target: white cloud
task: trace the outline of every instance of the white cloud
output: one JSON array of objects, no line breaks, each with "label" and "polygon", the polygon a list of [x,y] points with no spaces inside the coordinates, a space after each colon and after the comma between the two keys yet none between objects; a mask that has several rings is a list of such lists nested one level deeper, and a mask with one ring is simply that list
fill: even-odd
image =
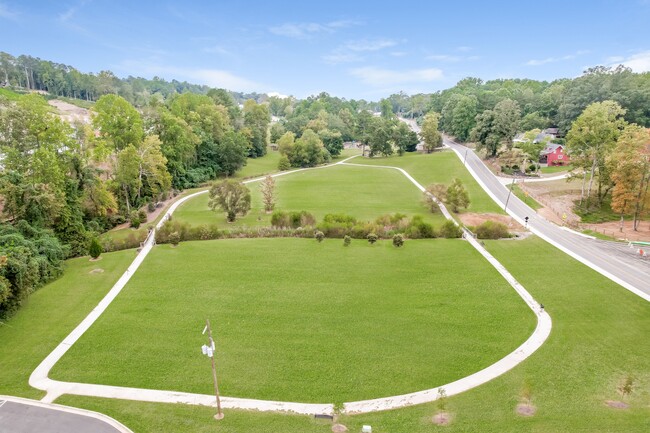
[{"label": "white cloud", "polygon": [[9,8],[6,4],[2,3],[0,3],[0,18],[3,18],[11,20],[17,20],[19,13]]},{"label": "white cloud", "polygon": [[450,62],[448,63],[457,62],[463,59],[462,58],[458,56],[446,55],[431,55],[426,57],[426,59],[431,60],[445,62]]},{"label": "white cloud", "polygon": [[300,23],[286,23],[279,26],[274,26],[269,28],[269,31],[274,34],[291,38],[302,39],[308,38],[319,33],[334,33],[337,29],[349,27],[360,24],[360,22],[348,20],[340,20],[321,24],[312,22]]},{"label": "white cloud", "polygon": [[[347,63],[356,62],[364,60],[361,53],[375,52],[398,45],[398,42],[394,40],[385,38],[377,38],[373,39],[364,39],[349,41],[331,51],[329,54],[324,55],[321,57],[324,62],[331,64]],[[398,56],[402,54],[401,53],[396,55]]]},{"label": "white cloud", "polygon": [[332,64],[347,63],[362,61],[364,59],[356,53],[344,52],[339,52],[335,51],[331,53],[323,56],[322,55],[322,60],[326,63]]},{"label": "white cloud", "polygon": [[650,71],[650,51],[642,51],[627,57],[618,56],[609,58],[610,66],[615,66],[621,64],[632,69],[633,71],[638,73]]},{"label": "white cloud", "polygon": [[542,59],[533,59],[526,62],[526,65],[531,66],[538,66],[550,63],[554,63],[564,61],[572,60],[582,55],[589,53],[589,50],[580,50],[575,53],[563,56],[553,57],[549,57]]},{"label": "white cloud", "polygon": [[343,48],[353,51],[359,52],[370,51],[377,51],[386,48],[392,47],[398,44],[395,40],[383,39],[365,39],[354,41],[350,41],[344,44]]},{"label": "white cloud", "polygon": [[130,60],[126,60],[115,68],[126,71],[130,74],[148,76],[158,75],[168,79],[172,79],[187,80],[213,87],[224,88],[235,91],[251,92],[253,91],[262,92],[265,86],[262,84],[237,75],[229,71],[216,69],[196,69],[162,65],[154,61]]},{"label": "white cloud", "polygon": [[391,52],[390,55],[396,57],[403,57],[407,55],[409,53],[402,51],[393,51],[395,52]]},{"label": "white cloud", "polygon": [[232,55],[232,53],[226,49],[221,46],[217,45],[212,46],[206,47],[202,49],[203,52],[213,54],[228,55]]},{"label": "white cloud", "polygon": [[460,46],[456,48],[457,51],[462,52],[467,52],[472,50],[474,48],[467,46]]},{"label": "white cloud", "polygon": [[65,11],[59,14],[58,17],[59,21],[64,22],[64,23],[69,21],[74,15],[76,13],[77,7],[74,6],[69,8]]},{"label": "white cloud", "polygon": [[369,67],[351,69],[350,74],[360,79],[363,83],[377,87],[387,87],[400,84],[411,83],[422,83],[440,80],[444,77],[442,70],[434,68],[406,70],[402,71]]},{"label": "white cloud", "polygon": [[245,92],[260,91],[261,85],[255,82],[239,76],[235,75],[229,71],[212,69],[204,69],[194,70],[188,69],[186,71],[186,75],[197,80],[202,83],[212,87],[218,87]]}]

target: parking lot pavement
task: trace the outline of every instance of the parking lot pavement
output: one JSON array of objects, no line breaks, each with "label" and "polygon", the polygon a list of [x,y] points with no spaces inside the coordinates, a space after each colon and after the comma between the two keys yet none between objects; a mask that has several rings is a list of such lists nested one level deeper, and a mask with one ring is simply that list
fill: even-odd
[{"label": "parking lot pavement", "polygon": [[116,421],[103,415],[57,405],[52,405],[24,399],[0,399],[0,433],[130,433],[131,431]]}]

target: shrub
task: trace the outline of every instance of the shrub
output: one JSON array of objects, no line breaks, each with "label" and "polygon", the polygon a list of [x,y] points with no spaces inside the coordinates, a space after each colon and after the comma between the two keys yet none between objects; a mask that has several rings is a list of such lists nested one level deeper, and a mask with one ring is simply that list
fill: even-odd
[{"label": "shrub", "polygon": [[346,247],[350,245],[351,243],[351,237],[349,235],[345,235],[344,238],[343,243]]},{"label": "shrub", "polygon": [[147,204],[147,209],[150,213],[155,211],[157,206],[156,207],[156,203],[152,201]]},{"label": "shrub", "polygon": [[89,252],[90,256],[94,259],[97,259],[101,254],[103,250],[102,246],[99,241],[96,237],[93,237],[90,244],[89,248]]},{"label": "shrub", "polygon": [[272,213],[271,219],[271,225],[274,227],[286,228],[291,226],[291,222],[288,213],[281,211],[277,210]]},{"label": "shrub", "polygon": [[140,219],[137,211],[132,211],[129,216],[130,226],[136,229],[140,228],[141,221]]},{"label": "shrub", "polygon": [[441,236],[445,238],[460,238],[462,235],[462,229],[456,225],[453,221],[447,220],[442,226],[440,232]]},{"label": "shrub", "polygon": [[174,246],[178,246],[181,240],[181,237],[179,233],[178,232],[174,232],[170,234],[168,239],[170,243]]},{"label": "shrub", "polygon": [[395,234],[393,237],[392,241],[394,246],[399,248],[399,247],[403,246],[404,242],[404,238],[402,234]]},{"label": "shrub", "polygon": [[285,171],[290,169],[291,168],[291,164],[287,156],[285,155],[284,155],[280,157],[278,165],[278,169],[281,171]]},{"label": "shrub", "polygon": [[422,216],[416,215],[412,217],[412,218],[405,232],[409,238],[415,239],[428,238],[432,238],[436,237],[436,233],[433,225],[424,221],[423,220]]},{"label": "shrub", "polygon": [[378,236],[374,233],[370,233],[367,235],[367,239],[368,241],[371,245],[373,244],[378,240]]},{"label": "shrub", "polygon": [[322,242],[325,236],[322,231],[316,231],[314,235],[314,236],[319,243]]},{"label": "shrub", "polygon": [[497,239],[510,237],[510,234],[506,225],[502,223],[488,220],[476,227],[475,231],[477,238],[482,239]]},{"label": "shrub", "polygon": [[274,211],[271,218],[271,226],[279,228],[287,228],[310,227],[314,226],[316,221],[314,216],[310,212],[304,211],[290,213],[282,211]]},{"label": "shrub", "polygon": [[343,224],[351,226],[357,223],[356,218],[352,216],[343,214],[328,214],[323,217],[323,222],[335,224]]},{"label": "shrub", "polygon": [[147,214],[145,210],[140,210],[138,213],[138,219],[139,219],[141,223],[143,223],[147,222],[148,218]]}]

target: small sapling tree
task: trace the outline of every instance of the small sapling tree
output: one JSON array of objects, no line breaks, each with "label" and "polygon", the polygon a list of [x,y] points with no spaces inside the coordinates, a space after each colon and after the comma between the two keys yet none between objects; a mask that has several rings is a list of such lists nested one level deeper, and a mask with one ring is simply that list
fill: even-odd
[{"label": "small sapling tree", "polygon": [[260,188],[265,211],[267,214],[272,212],[274,208],[275,202],[275,192],[274,190],[275,186],[275,182],[272,176],[266,176],[263,182],[261,183]]},{"label": "small sapling tree", "polygon": [[90,244],[89,249],[89,253],[93,260],[94,259],[98,259],[101,254],[103,250],[102,246],[97,238],[93,237]]}]

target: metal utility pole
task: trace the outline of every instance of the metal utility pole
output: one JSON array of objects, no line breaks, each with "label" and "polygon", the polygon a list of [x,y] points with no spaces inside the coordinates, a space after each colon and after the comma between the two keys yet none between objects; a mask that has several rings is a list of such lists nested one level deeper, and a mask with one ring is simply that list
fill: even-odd
[{"label": "metal utility pole", "polygon": [[213,339],[209,320],[206,318],[206,327],[204,328],[203,335],[207,330],[209,340],[207,345],[202,345],[202,350],[203,354],[207,355],[211,360],[212,370],[216,400],[217,408],[217,413],[214,417],[215,419],[220,420],[224,418],[224,415],[221,409],[216,368],[214,356],[215,354],[215,344]]},{"label": "metal utility pole", "polygon": [[515,183],[515,179],[514,177],[510,186],[509,191],[506,202],[504,208],[504,212],[507,211],[507,208],[510,196]]}]

